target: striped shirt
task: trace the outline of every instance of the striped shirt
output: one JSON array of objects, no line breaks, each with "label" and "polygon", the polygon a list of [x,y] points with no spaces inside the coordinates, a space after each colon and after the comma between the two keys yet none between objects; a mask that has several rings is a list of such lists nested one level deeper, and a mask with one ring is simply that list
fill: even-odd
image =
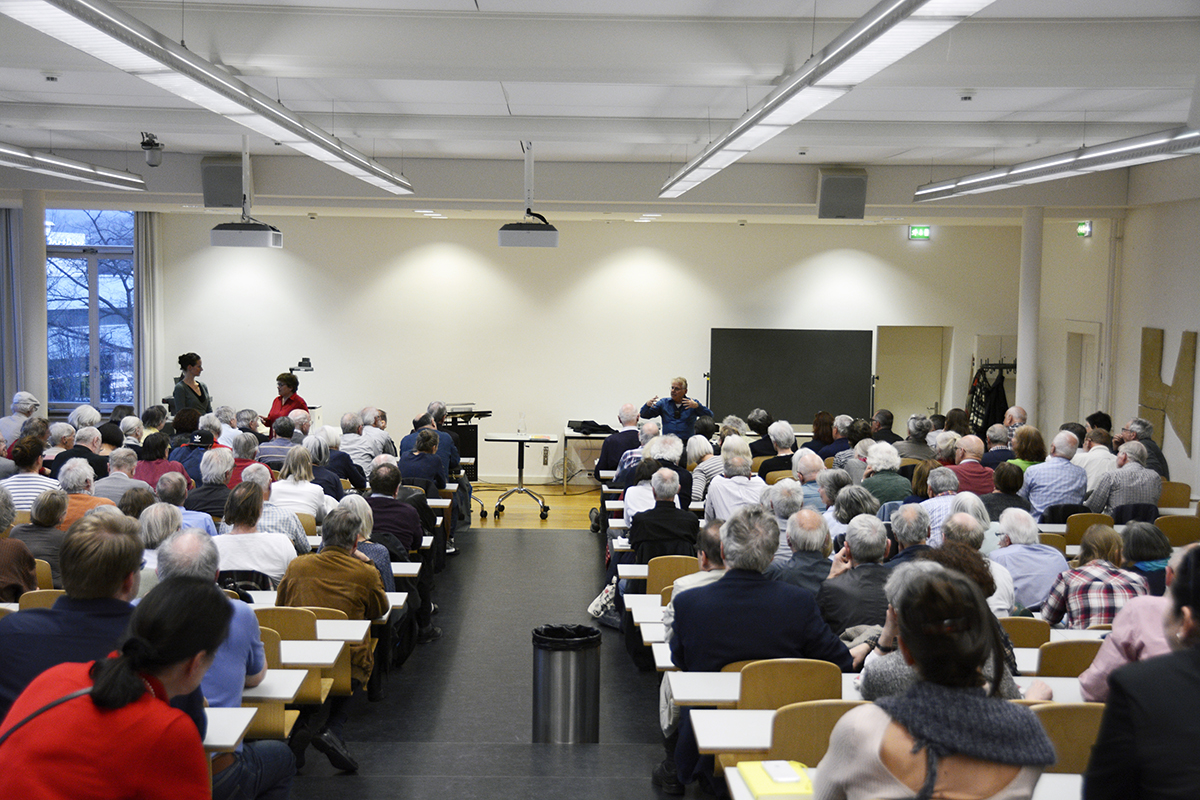
[{"label": "striped shirt", "polygon": [[15,509],[19,511],[29,511],[35,501],[42,492],[52,489],[60,489],[61,485],[57,480],[34,473],[19,473],[0,481],[0,486],[4,487],[9,493]]}]

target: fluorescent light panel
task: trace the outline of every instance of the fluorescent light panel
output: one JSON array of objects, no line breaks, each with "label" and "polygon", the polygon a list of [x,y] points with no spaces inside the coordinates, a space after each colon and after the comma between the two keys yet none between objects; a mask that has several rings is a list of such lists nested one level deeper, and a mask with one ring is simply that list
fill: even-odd
[{"label": "fluorescent light panel", "polygon": [[146,185],[141,176],[130,172],[115,170],[51,154],[44,153],[0,142],[0,164],[13,167],[27,171],[80,181],[110,188],[134,191],[146,191]]},{"label": "fluorescent light panel", "polygon": [[412,194],[412,186],[406,179],[297,116],[293,112],[121,10],[102,0],[0,0],[0,12],[124,71],[294,149],[393,194]]}]

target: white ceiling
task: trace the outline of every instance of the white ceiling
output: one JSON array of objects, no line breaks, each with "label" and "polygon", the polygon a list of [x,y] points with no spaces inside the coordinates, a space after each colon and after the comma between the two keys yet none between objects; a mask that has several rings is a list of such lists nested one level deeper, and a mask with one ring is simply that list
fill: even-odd
[{"label": "white ceiling", "polygon": [[[365,153],[385,159],[520,159],[519,139],[534,140],[539,161],[682,164],[773,88],[773,81],[792,70],[874,4],[873,0],[657,0],[350,0],[353,9],[314,0],[229,0],[219,3],[142,0],[117,5],[209,60],[222,64],[255,87]],[[1200,69],[1200,2],[1184,0],[997,0],[991,7],[866,82],[749,156],[746,163],[975,166],[1011,163],[1175,126],[1187,120]],[[0,15],[0,140],[32,148],[138,153],[139,130],[157,133],[169,153],[213,154],[239,151],[245,129]],[[270,140],[251,135],[252,153],[281,155]]]}]

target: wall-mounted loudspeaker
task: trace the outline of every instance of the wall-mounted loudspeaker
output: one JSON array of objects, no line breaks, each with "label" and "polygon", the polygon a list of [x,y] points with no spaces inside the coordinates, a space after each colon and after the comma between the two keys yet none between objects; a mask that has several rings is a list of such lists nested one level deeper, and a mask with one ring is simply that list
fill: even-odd
[{"label": "wall-mounted loudspeaker", "polygon": [[243,191],[242,186],[242,165],[240,156],[223,156],[219,157],[204,157],[201,162],[203,195],[205,208],[241,208]]},{"label": "wall-mounted loudspeaker", "polygon": [[819,169],[818,204],[818,219],[864,219],[867,175],[865,170],[856,168]]}]

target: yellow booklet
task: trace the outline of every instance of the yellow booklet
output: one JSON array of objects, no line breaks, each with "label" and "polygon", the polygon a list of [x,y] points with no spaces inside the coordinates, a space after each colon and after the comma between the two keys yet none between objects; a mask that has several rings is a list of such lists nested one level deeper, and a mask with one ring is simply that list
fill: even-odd
[{"label": "yellow booklet", "polygon": [[[767,798],[771,800],[801,800],[811,797],[813,792],[812,782],[808,775],[806,766],[799,762],[793,761],[782,762],[740,761],[736,767],[754,798]],[[788,764],[798,776],[800,780],[788,781],[778,781],[771,777],[763,764]]]}]

